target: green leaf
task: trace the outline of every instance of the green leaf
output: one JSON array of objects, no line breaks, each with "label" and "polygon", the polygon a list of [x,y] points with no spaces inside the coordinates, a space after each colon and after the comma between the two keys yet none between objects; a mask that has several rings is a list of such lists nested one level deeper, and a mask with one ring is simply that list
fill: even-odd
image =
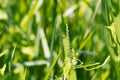
[{"label": "green leaf", "polygon": [[23,29],[21,30],[25,30],[23,31],[27,30],[28,25],[32,17],[39,8],[41,5],[43,1],[44,0],[36,0],[32,2],[34,3],[33,4],[28,13],[28,14],[25,15],[20,24],[20,27]]},{"label": "green leaf", "polygon": [[74,69],[71,69],[68,75],[68,79],[66,80],[77,80],[76,73]]},{"label": "green leaf", "polygon": [[114,20],[115,26],[115,28],[116,34],[118,38],[118,39],[120,43],[120,12],[117,17],[116,16]]},{"label": "green leaf", "polygon": [[94,32],[95,31],[91,31],[87,37],[85,37],[87,38],[83,40],[81,44],[80,42],[80,46],[78,50],[79,51],[81,51],[87,43],[89,41],[90,41],[91,38]]},{"label": "green leaf", "polygon": [[6,69],[6,64],[3,64],[5,65],[1,68],[3,69],[0,69],[0,73],[3,77]]},{"label": "green leaf", "polygon": [[58,55],[53,62],[49,70],[43,80],[48,80],[49,76],[53,70],[54,67],[58,60],[60,56],[60,54],[58,54]]},{"label": "green leaf", "polygon": [[1,53],[0,52],[0,57],[4,56],[7,52],[8,54],[8,50],[7,49],[5,50]]}]

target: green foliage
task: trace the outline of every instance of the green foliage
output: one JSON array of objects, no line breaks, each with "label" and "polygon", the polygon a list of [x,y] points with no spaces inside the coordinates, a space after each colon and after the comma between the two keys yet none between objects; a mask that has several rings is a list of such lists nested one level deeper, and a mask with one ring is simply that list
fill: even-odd
[{"label": "green foliage", "polygon": [[120,80],[120,34],[120,0],[18,0],[0,0],[0,80]]}]

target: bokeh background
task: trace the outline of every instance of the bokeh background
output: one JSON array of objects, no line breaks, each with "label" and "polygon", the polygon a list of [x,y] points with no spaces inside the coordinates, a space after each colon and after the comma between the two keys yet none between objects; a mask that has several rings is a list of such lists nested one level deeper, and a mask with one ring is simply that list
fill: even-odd
[{"label": "bokeh background", "polygon": [[[113,50],[114,54],[118,54],[117,50],[119,50],[119,44],[117,48],[113,46],[110,48],[106,46],[113,45],[106,42],[113,41],[110,37],[112,36],[110,30],[108,32],[109,36],[105,35],[106,31],[105,32],[106,27],[111,25],[114,21],[114,17],[116,17],[119,13],[119,0],[0,0],[0,80],[43,80],[50,70],[51,66],[53,66],[52,70],[50,71],[49,80],[63,80],[63,76],[64,60],[66,56],[65,52],[66,48],[64,46],[63,40],[66,36],[66,24],[68,24],[69,30],[69,35],[70,39],[69,40],[72,48],[79,54],[77,58],[84,62],[84,64],[93,64],[97,62],[101,64],[105,61],[106,57],[110,55],[111,50]],[[120,80],[120,66],[119,61],[120,60],[116,61],[110,57],[106,64],[100,68],[91,71],[87,71],[82,68],[75,69],[76,75],[76,80]],[[55,61],[58,54],[60,54],[60,56],[56,62]],[[119,19],[118,22],[119,24]]]}]

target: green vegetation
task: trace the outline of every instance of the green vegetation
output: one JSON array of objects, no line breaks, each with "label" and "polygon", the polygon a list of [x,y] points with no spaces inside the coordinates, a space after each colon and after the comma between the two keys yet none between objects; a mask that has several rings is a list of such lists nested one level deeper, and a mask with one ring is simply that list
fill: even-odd
[{"label": "green vegetation", "polygon": [[120,80],[120,21],[120,0],[0,0],[0,80]]}]

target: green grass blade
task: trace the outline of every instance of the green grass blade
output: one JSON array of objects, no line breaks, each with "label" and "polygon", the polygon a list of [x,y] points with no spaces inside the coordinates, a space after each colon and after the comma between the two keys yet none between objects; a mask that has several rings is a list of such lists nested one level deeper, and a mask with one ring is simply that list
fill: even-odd
[{"label": "green grass blade", "polygon": [[0,54],[0,58],[9,52],[8,51],[7,49],[5,50],[1,53]]},{"label": "green grass blade", "polygon": [[45,76],[43,80],[48,80],[49,76],[53,70],[55,65],[57,62],[60,56],[60,54],[58,54],[58,55],[53,62],[49,70]]},{"label": "green grass blade", "polygon": [[32,2],[34,3],[33,4],[31,8],[28,13],[28,14],[25,15],[20,24],[21,29],[24,31],[26,31],[29,23],[32,17],[42,4],[43,0],[36,0]]},{"label": "green grass blade", "polygon": [[90,42],[90,38],[91,39],[94,32],[95,31],[93,31],[89,33],[88,37],[86,37],[86,39],[81,42],[83,43],[80,43],[80,47],[79,47],[78,51],[81,51],[85,45],[86,45],[89,40]]},{"label": "green grass blade", "polygon": [[40,41],[39,30],[39,26],[37,29],[36,36],[35,45],[35,49],[34,47],[35,51],[34,56],[37,57],[38,57],[39,53],[39,45]]},{"label": "green grass blade", "polygon": [[42,27],[39,28],[39,33],[42,44],[44,53],[45,58],[49,59],[50,55],[50,52],[49,48],[45,35],[44,31]]}]

